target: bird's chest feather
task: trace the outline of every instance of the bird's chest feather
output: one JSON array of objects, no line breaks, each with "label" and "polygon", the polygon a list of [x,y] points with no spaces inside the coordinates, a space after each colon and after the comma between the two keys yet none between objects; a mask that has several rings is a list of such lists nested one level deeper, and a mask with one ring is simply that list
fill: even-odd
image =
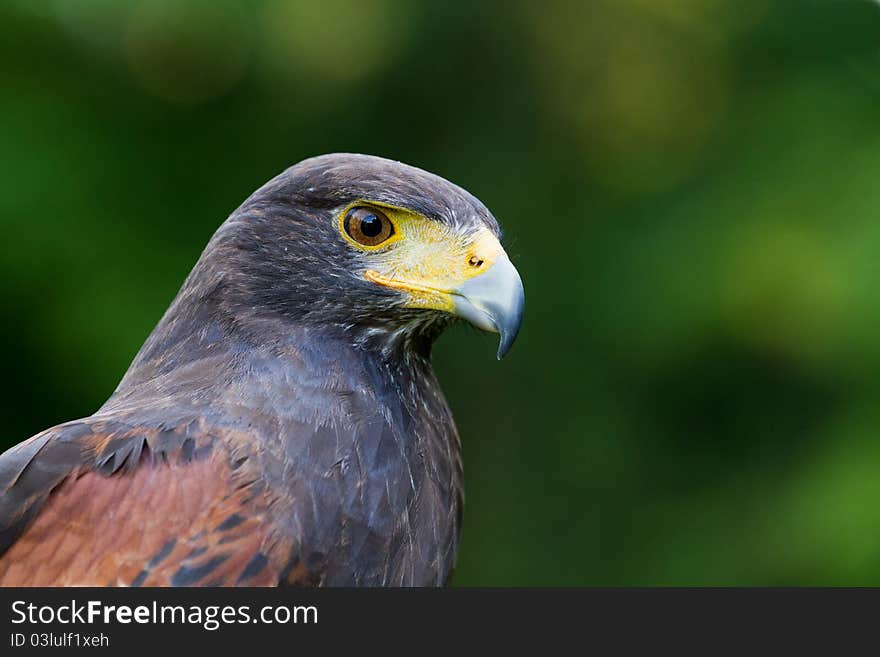
[{"label": "bird's chest feather", "polygon": [[277,533],[292,541],[291,579],[297,583],[333,585],[425,585],[445,583],[452,569],[458,542],[461,506],[461,463],[457,433],[449,409],[431,372],[382,368],[361,362],[311,364],[330,368],[311,381],[302,375],[286,390],[269,391],[265,404],[272,400],[277,408],[264,416],[265,427],[259,456],[260,466],[276,500],[272,511]]}]

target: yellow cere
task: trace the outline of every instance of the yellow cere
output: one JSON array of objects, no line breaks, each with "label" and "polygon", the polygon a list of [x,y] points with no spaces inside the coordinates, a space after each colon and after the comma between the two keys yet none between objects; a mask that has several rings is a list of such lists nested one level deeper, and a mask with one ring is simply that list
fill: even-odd
[{"label": "yellow cere", "polygon": [[[355,248],[364,252],[364,278],[376,284],[404,291],[408,294],[407,307],[453,311],[454,307],[452,292],[466,281],[487,271],[503,250],[495,235],[487,228],[462,233],[447,225],[406,209],[375,201],[359,200],[346,207],[339,216],[339,229],[344,238]],[[374,207],[383,212],[394,225],[394,235],[380,245],[366,247],[347,236],[344,227],[345,217],[352,208],[361,206]]]}]

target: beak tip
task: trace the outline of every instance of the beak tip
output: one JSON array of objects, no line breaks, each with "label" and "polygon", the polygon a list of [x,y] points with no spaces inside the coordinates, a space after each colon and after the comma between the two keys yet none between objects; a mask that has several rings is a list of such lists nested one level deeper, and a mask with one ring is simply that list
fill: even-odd
[{"label": "beak tip", "polygon": [[501,338],[498,342],[498,360],[500,360],[508,354],[513,346],[513,344],[516,340],[516,337],[519,332],[519,324],[514,331],[501,331]]},{"label": "beak tip", "polygon": [[499,327],[499,332],[500,336],[499,345],[497,353],[497,360],[500,360],[509,353],[518,335],[522,320],[522,303],[520,302],[519,310],[516,314],[516,318],[506,327]]}]

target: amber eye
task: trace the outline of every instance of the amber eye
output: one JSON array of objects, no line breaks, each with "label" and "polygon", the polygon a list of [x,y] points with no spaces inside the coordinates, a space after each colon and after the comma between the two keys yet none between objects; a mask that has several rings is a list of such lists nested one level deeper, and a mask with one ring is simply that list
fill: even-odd
[{"label": "amber eye", "polygon": [[366,246],[377,246],[389,239],[394,233],[394,227],[390,220],[381,212],[373,208],[363,207],[357,207],[350,210],[344,219],[344,228],[347,234],[355,241]]}]

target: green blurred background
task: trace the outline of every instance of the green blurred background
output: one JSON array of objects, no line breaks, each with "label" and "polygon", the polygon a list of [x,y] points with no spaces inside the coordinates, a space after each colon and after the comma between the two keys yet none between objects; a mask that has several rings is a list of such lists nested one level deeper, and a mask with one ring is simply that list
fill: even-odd
[{"label": "green blurred background", "polygon": [[527,290],[527,313],[520,339],[507,360],[495,363],[493,338],[462,327],[442,337],[434,359],[463,436],[467,494],[457,585],[880,584],[880,5],[865,1],[612,0],[584,2],[253,1],[6,0],[0,7],[0,197],[4,443],[11,445],[52,424],[90,414],[106,399],[219,223],[257,186],[297,160],[322,152],[357,151],[395,158],[441,174],[479,195],[501,221]]}]

